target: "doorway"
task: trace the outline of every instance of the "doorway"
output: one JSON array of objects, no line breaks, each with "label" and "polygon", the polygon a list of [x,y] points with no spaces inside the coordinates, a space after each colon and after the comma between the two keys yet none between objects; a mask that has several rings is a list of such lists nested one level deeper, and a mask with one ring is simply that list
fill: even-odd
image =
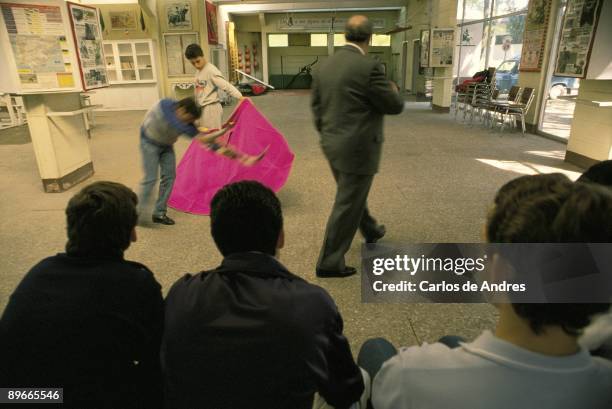
[{"label": "doorway", "polygon": [[554,74],[560,38],[560,34],[563,17],[566,5],[566,1],[561,1],[557,11],[550,13],[556,16],[557,23],[555,28],[554,41],[551,50],[547,72],[547,78],[544,90],[545,94],[545,99],[541,109],[538,125],[538,132],[545,135],[561,141],[566,141],[569,139],[580,82],[579,78],[554,76]]},{"label": "doorway", "polygon": [[402,44],[401,59],[400,71],[401,75],[400,80],[400,88],[403,92],[406,90],[407,82],[406,83],[407,77],[407,72],[408,50],[408,42],[404,41]]},{"label": "doorway", "polygon": [[417,93],[417,85],[420,67],[420,51],[421,49],[420,44],[420,40],[414,40],[413,47],[412,75],[411,88],[411,92],[415,94]]}]

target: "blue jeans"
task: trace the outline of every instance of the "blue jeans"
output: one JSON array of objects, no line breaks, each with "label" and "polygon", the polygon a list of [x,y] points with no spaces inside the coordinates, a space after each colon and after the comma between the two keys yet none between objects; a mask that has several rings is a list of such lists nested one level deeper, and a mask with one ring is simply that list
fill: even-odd
[{"label": "blue jeans", "polygon": [[152,212],[152,216],[157,217],[162,217],[166,214],[167,208],[167,204],[176,176],[176,159],[174,150],[172,145],[168,146],[157,145],[149,141],[141,133],[140,144],[144,174],[144,177],[141,182],[139,200],[139,214],[150,213],[150,208],[151,194],[157,183],[159,169],[161,176],[159,187],[159,195]]}]

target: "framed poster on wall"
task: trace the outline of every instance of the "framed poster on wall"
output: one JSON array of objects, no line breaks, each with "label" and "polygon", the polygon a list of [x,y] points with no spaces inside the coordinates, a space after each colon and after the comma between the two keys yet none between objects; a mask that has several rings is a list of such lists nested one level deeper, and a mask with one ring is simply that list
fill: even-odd
[{"label": "framed poster on wall", "polygon": [[104,87],[109,85],[104,61],[102,39],[97,8],[67,2],[70,17],[72,32],[75,43],[79,65],[80,73],[83,85],[85,91],[92,89]]},{"label": "framed poster on wall", "polygon": [[191,3],[188,1],[181,1],[179,2],[172,2],[166,3],[165,7],[168,30],[180,30],[187,31],[192,29],[192,22]]},{"label": "framed poster on wall", "polygon": [[422,68],[429,67],[429,63],[430,41],[430,30],[421,30],[420,35],[420,45],[421,43],[420,52],[420,67]]},{"label": "framed poster on wall", "polygon": [[560,39],[554,75],[580,78],[584,78],[586,74],[590,57],[593,40],[597,26],[598,18],[601,7],[602,0],[568,0],[563,19]]},{"label": "framed poster on wall", "polygon": [[525,28],[523,36],[523,43],[520,64],[520,71],[526,71],[537,72],[541,71],[547,31],[552,0],[532,0],[529,4],[529,6],[525,22]]},{"label": "framed poster on wall", "polygon": [[455,28],[437,28],[431,30],[430,41],[430,60],[429,67],[453,67],[453,56],[455,45]]},{"label": "framed poster on wall", "polygon": [[123,31],[128,30],[137,30],[137,25],[136,14],[134,10],[127,10],[123,11],[110,11],[109,14],[111,21],[111,30],[119,30]]},{"label": "framed poster on wall", "polygon": [[191,43],[199,44],[198,32],[190,32],[188,33],[164,33],[163,36],[168,76],[189,76],[194,74],[195,70],[192,66],[189,60],[184,57],[185,48]]},{"label": "framed poster on wall", "polygon": [[3,31],[0,35],[0,54],[2,78],[0,80],[3,92],[28,93],[63,91],[81,89],[78,79],[74,50],[68,22],[69,18],[63,2],[52,1],[28,2],[16,1],[12,3],[4,2],[0,3],[1,19],[4,19]]},{"label": "framed poster on wall", "polygon": [[208,36],[208,40],[209,44],[213,45],[217,45],[219,40],[218,35],[217,10],[215,5],[205,0],[206,12],[206,16]]}]

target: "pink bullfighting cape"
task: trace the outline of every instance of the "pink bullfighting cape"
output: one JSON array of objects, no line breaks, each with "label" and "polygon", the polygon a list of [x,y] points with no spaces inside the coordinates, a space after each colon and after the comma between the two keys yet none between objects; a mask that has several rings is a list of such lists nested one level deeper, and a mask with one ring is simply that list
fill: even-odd
[{"label": "pink bullfighting cape", "polygon": [[240,152],[252,155],[257,155],[267,148],[267,152],[261,161],[249,167],[243,165],[238,161],[227,158],[207,149],[198,140],[193,140],[177,168],[176,180],[169,200],[168,205],[177,210],[190,213],[206,215],[210,214],[210,202],[217,191],[227,184],[243,180],[257,180],[276,192],[280,190],[288,178],[294,157],[293,153],[284,137],[256,108],[249,99],[243,99],[229,119],[237,124],[217,141],[221,144],[229,144]]}]

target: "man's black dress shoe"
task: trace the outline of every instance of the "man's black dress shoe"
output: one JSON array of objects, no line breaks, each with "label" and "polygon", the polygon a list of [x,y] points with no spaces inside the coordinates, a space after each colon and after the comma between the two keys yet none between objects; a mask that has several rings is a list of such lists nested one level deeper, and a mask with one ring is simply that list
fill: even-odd
[{"label": "man's black dress shoe", "polygon": [[355,267],[346,266],[344,270],[338,271],[319,269],[316,270],[317,277],[322,278],[329,278],[336,277],[340,278],[347,277],[354,275],[357,271]]},{"label": "man's black dress shoe", "polygon": [[386,229],[385,225],[379,225],[379,230],[376,235],[369,237],[365,237],[365,242],[368,244],[373,244],[384,237],[386,233]]},{"label": "man's black dress shoe", "polygon": [[166,215],[165,215],[161,217],[154,216],[153,215],[152,220],[154,223],[158,223],[166,225],[173,225],[175,224],[174,220],[170,218]]}]

